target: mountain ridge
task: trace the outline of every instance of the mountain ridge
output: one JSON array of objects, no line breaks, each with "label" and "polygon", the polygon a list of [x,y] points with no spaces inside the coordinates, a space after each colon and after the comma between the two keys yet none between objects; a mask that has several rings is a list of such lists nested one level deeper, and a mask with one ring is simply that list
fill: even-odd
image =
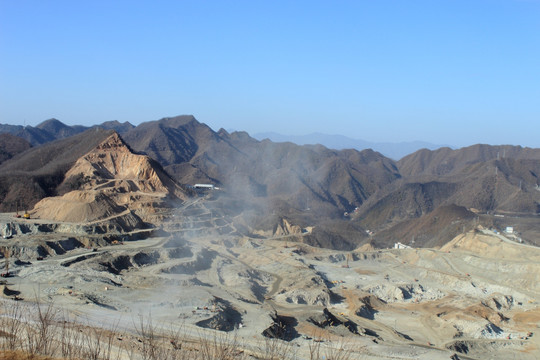
[{"label": "mountain ridge", "polygon": [[67,138],[83,132],[91,128],[99,127],[108,130],[114,130],[121,134],[122,134],[134,127],[133,125],[128,122],[121,123],[115,120],[96,125],[89,127],[81,125],[75,125],[71,126],[66,124],[55,118],[51,118],[44,121],[35,126],[26,126],[18,125],[0,124],[0,134],[7,133],[24,139],[34,146],[44,144],[56,140]]},{"label": "mountain ridge", "polygon": [[[258,140],[241,131],[214,130],[191,115],[184,115],[145,122],[137,126],[113,121],[105,126],[122,127],[125,131],[120,137],[131,150],[154,159],[176,181],[185,185],[208,183],[221,187],[216,204],[227,214],[244,219],[236,226],[252,231],[274,232],[286,220],[292,229],[313,228],[311,232],[300,238],[308,243],[341,249],[354,248],[371,241],[378,246],[391,246],[391,238],[402,236],[400,225],[409,227],[408,234],[416,233],[414,227],[431,227],[433,222],[422,219],[436,211],[446,214],[446,229],[440,229],[447,237],[459,230],[450,218],[460,216],[455,206],[480,214],[486,225],[495,223],[490,214],[513,213],[534,216],[540,213],[540,178],[540,149],[524,148],[519,146],[478,144],[458,149],[444,147],[433,150],[421,149],[396,161],[370,149],[359,151],[354,149],[334,150],[321,145],[299,145],[289,142],[277,143],[268,139]],[[32,192],[28,204],[34,203],[45,196],[60,195],[68,190],[61,185],[68,169],[82,155],[79,134],[26,150],[0,165],[4,175],[0,180],[0,208],[13,211],[16,197],[22,198],[22,190],[12,192],[9,187],[18,182],[41,190]],[[40,128],[66,129],[55,120],[48,120]],[[427,240],[417,240],[417,245],[434,243]],[[55,162],[55,155],[65,160]],[[434,234],[426,228],[421,233]],[[87,131],[106,131],[97,129]]]}]

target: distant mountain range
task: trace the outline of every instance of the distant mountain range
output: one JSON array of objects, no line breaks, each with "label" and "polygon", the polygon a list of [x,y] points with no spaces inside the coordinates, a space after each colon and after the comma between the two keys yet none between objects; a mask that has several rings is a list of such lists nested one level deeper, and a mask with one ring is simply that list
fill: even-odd
[{"label": "distant mountain range", "polygon": [[[394,160],[398,160],[407,155],[421,149],[434,150],[443,147],[448,147],[448,145],[440,145],[421,141],[401,142],[397,143],[385,142],[371,142],[358,139],[354,139],[341,135],[331,135],[319,133],[314,133],[306,135],[285,135],[271,132],[253,134],[253,138],[260,140],[268,139],[274,142],[291,142],[298,145],[314,145],[319,144],[331,149],[339,150],[348,149],[354,149],[358,150],[371,149],[378,152]],[[67,125],[56,119],[52,118],[41,123],[34,127],[17,125],[0,124],[0,133],[9,133],[25,140],[33,146],[68,137],[83,132],[92,127],[77,125],[71,126]],[[115,131],[122,135],[136,127],[128,122],[121,123],[117,121],[109,121],[97,125],[91,126]]]},{"label": "distant mountain range", "polygon": [[236,229],[247,235],[256,236],[258,232],[283,233],[283,223],[314,230],[300,239],[313,245],[349,250],[368,242],[377,247],[387,247],[403,239],[414,239],[416,246],[440,246],[479,221],[487,227],[500,219],[482,215],[497,213],[530,217],[530,224],[521,228],[522,235],[531,242],[540,237],[540,226],[536,216],[540,214],[540,150],[515,146],[475,145],[458,149],[442,147],[435,150],[421,149],[402,157],[397,161],[371,149],[358,151],[342,137],[337,137],[340,146],[307,145],[256,139],[243,132],[216,131],[187,115],[140,123],[137,127],[127,123],[110,122],[92,127],[68,126],[53,118],[35,127],[0,126],[0,132],[14,134],[0,137],[6,160],[0,164],[0,210],[5,211],[31,207],[44,197],[61,195],[74,187],[77,183],[65,183],[65,175],[79,159],[116,131],[134,152],[152,157],[179,184],[211,183],[225,189],[217,193],[214,205],[216,213],[234,218]]},{"label": "distant mountain range", "polygon": [[397,143],[387,142],[371,142],[363,140],[350,138],[342,135],[331,135],[319,133],[313,133],[305,135],[285,135],[272,132],[258,133],[252,136],[259,140],[269,139],[274,142],[291,142],[299,145],[318,144],[322,145],[328,148],[339,150],[346,149],[354,149],[358,150],[371,149],[380,153],[392,159],[397,160],[420,149],[434,150],[443,147],[448,147],[448,145],[440,145],[422,141],[401,142]]},{"label": "distant mountain range", "polygon": [[[34,127],[32,126],[11,125],[7,124],[0,124],[0,133],[8,133],[24,139],[33,146],[44,144],[52,141],[69,137],[83,132],[89,129],[89,127],[79,125],[71,126],[67,125],[56,119],[52,118],[41,123]],[[134,127],[133,125],[128,122],[121,123],[117,121],[109,121],[91,127],[98,127],[109,130],[114,130],[120,134],[122,134]]]}]

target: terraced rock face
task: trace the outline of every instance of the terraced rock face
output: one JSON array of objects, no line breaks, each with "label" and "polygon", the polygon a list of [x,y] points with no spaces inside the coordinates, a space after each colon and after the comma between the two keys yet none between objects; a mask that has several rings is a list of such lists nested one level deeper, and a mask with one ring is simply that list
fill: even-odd
[{"label": "terraced rock face", "polygon": [[168,206],[167,202],[171,199],[177,199],[181,200],[186,198],[185,192],[161,169],[159,165],[146,156],[133,154],[117,133],[113,134],[91,151],[79,159],[75,163],[67,173],[61,187],[73,189],[62,196],[45,198],[39,202],[31,213],[32,217],[56,221],[76,223],[101,222],[121,223],[123,232],[144,227],[144,223],[157,221],[159,211]]}]

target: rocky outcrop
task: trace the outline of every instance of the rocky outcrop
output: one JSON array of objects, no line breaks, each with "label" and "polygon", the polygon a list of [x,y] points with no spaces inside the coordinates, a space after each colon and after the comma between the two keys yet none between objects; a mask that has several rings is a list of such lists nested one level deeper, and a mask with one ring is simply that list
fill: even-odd
[{"label": "rocky outcrop", "polygon": [[323,279],[320,275],[312,276],[308,276],[309,272],[303,272],[299,271],[294,281],[284,281],[282,284],[282,289],[275,297],[276,301],[292,304],[297,304],[325,306],[329,306],[331,302],[330,299],[330,292]]},{"label": "rocky outcrop", "polygon": [[66,182],[75,178],[80,180],[82,189],[98,189],[104,192],[111,187],[115,191],[145,192],[172,193],[180,195],[181,191],[171,179],[162,171],[158,170],[158,165],[147,156],[134,154],[123,141],[116,132],[93,150],[78,160],[75,164],[66,174]]},{"label": "rocky outcrop", "polygon": [[296,225],[292,225],[287,219],[283,218],[278,222],[278,223],[274,232],[274,236],[298,235],[302,235],[302,229],[301,227]]}]

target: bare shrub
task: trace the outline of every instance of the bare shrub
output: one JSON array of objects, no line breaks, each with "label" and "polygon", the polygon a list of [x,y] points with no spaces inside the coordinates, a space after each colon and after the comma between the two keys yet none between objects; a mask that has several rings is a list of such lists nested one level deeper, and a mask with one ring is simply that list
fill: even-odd
[{"label": "bare shrub", "polygon": [[235,331],[232,337],[227,333],[222,333],[214,332],[213,336],[201,333],[199,336],[200,340],[200,344],[199,359],[204,360],[225,360],[242,359],[246,357],[240,345],[237,333]]},{"label": "bare shrub", "polygon": [[81,326],[72,323],[65,318],[64,318],[61,324],[60,331],[59,339],[60,345],[60,356],[68,360],[74,360],[82,358],[82,353],[84,342],[84,337],[86,336],[83,332]]},{"label": "bare shrub", "polygon": [[312,360],[317,360],[321,359],[321,341],[317,340],[317,341],[310,342],[308,346],[309,354],[309,359]]},{"label": "bare shrub", "polygon": [[54,340],[54,323],[56,319],[56,315],[55,310],[52,304],[43,305],[39,302],[37,302],[34,311],[30,310],[31,312],[35,313],[35,319],[26,322],[26,334],[27,338],[26,345],[26,351],[32,355],[39,355],[52,356],[56,351],[58,345]]},{"label": "bare shrub", "polygon": [[[323,342],[320,338],[317,340],[312,342],[308,345],[309,355],[309,359],[312,360],[330,359],[335,360],[348,360],[353,359],[353,351],[346,348],[346,342],[342,339],[336,343],[329,342],[328,346],[322,346]],[[355,355],[354,359],[358,359],[357,355]]]},{"label": "bare shrub", "polygon": [[[103,329],[103,328],[90,327],[86,329],[86,333],[84,339],[83,350],[82,354],[84,359],[95,360],[109,360],[113,359],[114,347],[114,336],[116,332],[116,324],[112,330]],[[120,358],[120,353],[117,347],[116,358]]]},{"label": "bare shrub", "polygon": [[271,338],[265,337],[263,345],[261,349],[262,356],[260,360],[279,360],[284,359],[291,356],[294,350],[291,343],[275,338]]},{"label": "bare shrub", "polygon": [[53,357],[60,357],[64,360],[79,360],[83,359],[98,360],[117,360],[121,359],[122,349],[114,345],[116,328],[111,330],[81,325],[69,320],[66,315],[59,316],[59,311],[51,304],[44,305],[38,302],[34,305],[30,306],[15,302],[2,302],[2,315],[0,319],[0,349],[3,354],[11,353],[13,359],[49,359]]},{"label": "bare shrub", "polygon": [[149,316],[146,320],[142,314],[139,318],[139,322],[134,324],[134,326],[139,337],[139,341],[142,346],[141,350],[142,360],[157,360],[158,350],[157,338],[151,316]]},{"label": "bare shrub", "polygon": [[0,339],[2,339],[2,349],[14,351],[21,348],[22,344],[21,345],[20,334],[24,327],[24,315],[26,312],[23,305],[19,302],[10,302],[4,301],[1,302],[3,315],[0,319]]},{"label": "bare shrub", "polygon": [[333,344],[326,349],[325,351],[326,359],[339,360],[348,360],[352,359],[352,352],[346,348],[344,340],[340,340],[336,346]]},{"label": "bare shrub", "polygon": [[182,344],[184,339],[181,335],[181,330],[172,328],[167,332],[160,332],[153,324],[150,314],[146,319],[144,316],[139,316],[139,322],[134,324],[140,345],[138,352],[133,349],[128,349],[128,355],[130,359],[154,360],[167,359],[171,360],[182,359],[189,360],[190,352],[182,350]]}]

